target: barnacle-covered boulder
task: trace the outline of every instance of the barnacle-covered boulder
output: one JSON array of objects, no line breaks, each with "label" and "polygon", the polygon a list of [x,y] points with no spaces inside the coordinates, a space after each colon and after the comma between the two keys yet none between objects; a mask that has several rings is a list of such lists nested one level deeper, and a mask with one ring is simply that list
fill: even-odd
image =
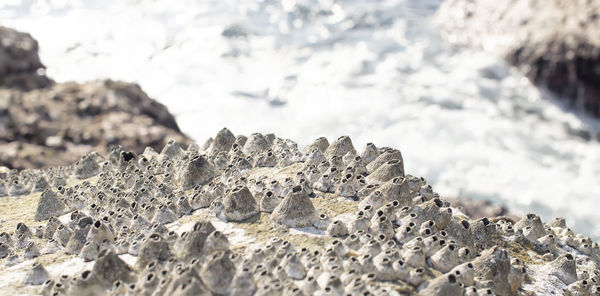
[{"label": "barnacle-covered boulder", "polygon": [[[7,283],[2,288],[7,294],[80,295],[363,295],[545,295],[550,294],[595,295],[600,279],[600,246],[590,238],[569,229],[567,221],[561,218],[545,222],[534,212],[516,220],[506,217],[469,217],[439,196],[424,178],[404,174],[400,151],[368,145],[360,155],[351,147],[351,140],[344,136],[329,145],[325,138],[317,139],[307,153],[301,153],[296,143],[271,135],[256,134],[246,139],[224,129],[208,145],[183,147],[171,141],[157,153],[149,147],[142,155],[116,148],[106,157],[95,152],[85,156],[101,168],[93,177],[78,178],[76,172],[86,167],[81,162],[65,167],[37,170],[12,171],[0,175],[0,182],[13,185],[20,194],[0,199],[0,280],[17,272],[32,279]],[[34,259],[45,264],[46,277],[41,267],[30,268],[28,261]],[[29,189],[46,187],[42,179],[47,180],[49,187],[41,195]],[[270,163],[258,163],[254,158],[266,155]]]}]

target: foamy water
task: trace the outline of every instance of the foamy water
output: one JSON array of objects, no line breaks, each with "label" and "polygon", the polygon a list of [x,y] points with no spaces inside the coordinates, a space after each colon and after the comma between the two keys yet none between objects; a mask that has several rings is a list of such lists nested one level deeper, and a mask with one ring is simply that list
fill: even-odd
[{"label": "foamy water", "polygon": [[455,48],[441,41],[430,20],[441,0],[386,0],[366,2],[349,0],[263,1],[122,0],[86,1],[30,1],[11,0],[0,3],[0,23],[29,32],[40,42],[40,54],[50,76],[58,81],[82,81],[107,77],[138,82],[149,94],[169,107],[183,131],[201,142],[226,125],[236,134],[272,132],[305,145],[322,134],[333,140],[340,135],[350,135],[358,150],[367,142],[401,148],[407,171],[414,175],[425,176],[439,194],[467,196],[476,199],[489,199],[518,213],[537,212],[546,220],[563,215],[574,230],[600,239],[600,146],[597,141],[587,141],[575,134],[599,125],[597,121],[581,119],[559,107],[499,58],[490,54]]}]

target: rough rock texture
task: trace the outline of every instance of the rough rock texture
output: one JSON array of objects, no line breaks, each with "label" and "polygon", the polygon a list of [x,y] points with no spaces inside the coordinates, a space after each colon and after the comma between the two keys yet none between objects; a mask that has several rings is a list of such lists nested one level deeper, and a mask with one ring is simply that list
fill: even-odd
[{"label": "rough rock texture", "polygon": [[532,81],[551,90],[568,100],[570,104],[578,109],[584,109],[594,116],[600,116],[600,2],[587,0],[501,0],[497,1],[479,0],[446,0],[437,13],[437,20],[445,37],[450,41],[477,47],[482,47],[505,57],[507,61],[520,67]]},{"label": "rough rock texture", "polygon": [[[515,223],[508,219],[471,218],[461,213],[439,197],[425,179],[413,176],[398,169],[386,170],[385,178],[370,178],[366,169],[377,157],[360,158],[347,137],[335,142],[337,147],[346,146],[340,153],[330,153],[315,165],[315,150],[326,149],[324,139],[317,139],[308,153],[302,153],[296,143],[270,135],[254,134],[249,141],[236,141],[230,145],[233,133],[225,129],[218,134],[229,139],[200,149],[194,144],[183,150],[169,142],[160,154],[150,150],[137,154],[116,149],[106,157],[93,152],[70,166],[37,170],[13,170],[0,175],[0,183],[18,187],[18,193],[0,199],[0,288],[5,294],[84,295],[270,295],[598,295],[600,291],[600,248],[598,243],[569,229],[565,220],[559,218],[545,223],[536,214],[528,214]],[[186,178],[177,178],[190,161],[199,157],[214,168],[215,175],[206,183],[186,189]],[[41,178],[47,181],[46,195],[64,204],[68,213],[46,221],[36,221],[36,209],[48,201],[32,190]],[[281,199],[271,213],[256,204],[266,196]],[[274,161],[265,167],[255,158],[269,151]],[[379,149],[370,143],[359,155],[380,154]],[[400,151],[394,150],[395,159],[386,159],[382,166],[401,157]],[[326,187],[320,186],[325,175],[332,175]],[[353,156],[340,158],[342,153]]]},{"label": "rough rock texture", "polygon": [[28,34],[20,32],[10,28],[0,26],[0,88],[14,88],[23,90],[27,90],[49,86],[53,82],[42,74],[44,67],[39,58],[38,53],[38,42]]},{"label": "rough rock texture", "polygon": [[93,150],[107,154],[111,146],[119,145],[140,154],[147,145],[159,151],[171,138],[184,145],[190,142],[180,131],[173,117],[164,106],[148,97],[137,84],[107,80],[81,84],[73,83],[56,84],[48,88],[24,92],[17,90],[0,90],[0,164],[13,168],[31,168],[61,165],[65,165],[76,160],[82,155]]},{"label": "rough rock texture", "polygon": [[70,164],[86,153],[94,150],[106,154],[112,145],[120,145],[125,149],[140,153],[148,146],[159,151],[171,138],[184,145],[191,143],[180,131],[174,119],[165,106],[153,100],[136,84],[108,80],[88,82],[83,84],[71,83],[56,84],[41,74],[43,70],[43,66],[38,56],[38,43],[28,34],[0,26],[0,166],[6,166],[10,168],[37,168]]}]

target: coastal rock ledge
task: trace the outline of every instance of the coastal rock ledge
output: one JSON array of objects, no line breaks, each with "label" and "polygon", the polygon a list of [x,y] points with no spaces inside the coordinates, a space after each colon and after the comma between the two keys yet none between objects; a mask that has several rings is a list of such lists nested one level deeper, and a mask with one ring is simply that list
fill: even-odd
[{"label": "coastal rock ledge", "polygon": [[586,0],[499,0],[495,1],[483,0],[445,0],[437,13],[436,18],[443,35],[449,41],[478,48],[482,48],[503,56],[509,62],[517,66],[536,84],[544,87],[557,94],[575,109],[584,110],[593,116],[600,117],[600,1]]},{"label": "coastal rock ledge", "polygon": [[55,83],[44,75],[44,67],[39,58],[37,41],[28,34],[18,32],[12,29],[0,27],[0,166],[11,168],[35,168],[64,165],[68,165],[87,153],[94,151],[107,154],[112,146],[121,145],[125,149],[140,153],[147,146],[160,150],[170,138],[182,143],[190,143],[189,139],[182,134],[174,119],[165,106],[153,100],[136,84],[109,80],[95,81],[80,84],[72,82],[64,83]]},{"label": "coastal rock ledge", "polygon": [[80,295],[493,295],[600,295],[600,248],[598,243],[569,229],[564,218],[543,222],[538,215],[529,214],[517,221],[506,218],[470,218],[439,197],[425,179],[405,173],[402,155],[399,150],[370,143],[360,150],[355,148],[350,138],[344,135],[330,143],[327,138],[319,138],[301,150],[295,142],[269,134],[235,135],[226,128],[201,146],[195,144],[184,147],[171,140],[159,153],[150,148],[140,154],[116,148],[105,155],[93,151],[69,166],[30,170],[13,170],[0,175],[0,288],[5,294]]}]

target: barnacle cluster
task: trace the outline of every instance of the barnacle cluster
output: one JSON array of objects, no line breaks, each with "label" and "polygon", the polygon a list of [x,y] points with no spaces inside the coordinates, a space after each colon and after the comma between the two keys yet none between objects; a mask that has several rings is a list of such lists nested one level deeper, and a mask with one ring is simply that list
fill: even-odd
[{"label": "barnacle cluster", "polygon": [[[257,133],[245,138],[224,129],[202,146],[194,144],[184,148],[171,140],[159,154],[150,148],[140,155],[114,148],[108,156],[90,153],[71,166],[37,170],[9,171],[0,181],[0,209],[4,225],[16,225],[13,229],[0,228],[0,273],[24,271],[19,282],[8,286],[15,291],[48,295],[407,295],[532,295],[551,291],[576,295],[600,295],[600,249],[597,243],[570,230],[562,218],[544,224],[536,214],[529,214],[518,221],[502,218],[470,219],[439,197],[423,179],[405,173],[402,155],[398,149],[377,147],[370,143],[358,152],[348,136],[341,137],[331,143],[321,137],[302,150],[292,141]],[[8,215],[7,205],[22,202],[21,210],[31,215]],[[76,267],[57,270],[53,266],[67,260],[82,262]],[[26,200],[35,200],[34,205],[27,207]]]}]

